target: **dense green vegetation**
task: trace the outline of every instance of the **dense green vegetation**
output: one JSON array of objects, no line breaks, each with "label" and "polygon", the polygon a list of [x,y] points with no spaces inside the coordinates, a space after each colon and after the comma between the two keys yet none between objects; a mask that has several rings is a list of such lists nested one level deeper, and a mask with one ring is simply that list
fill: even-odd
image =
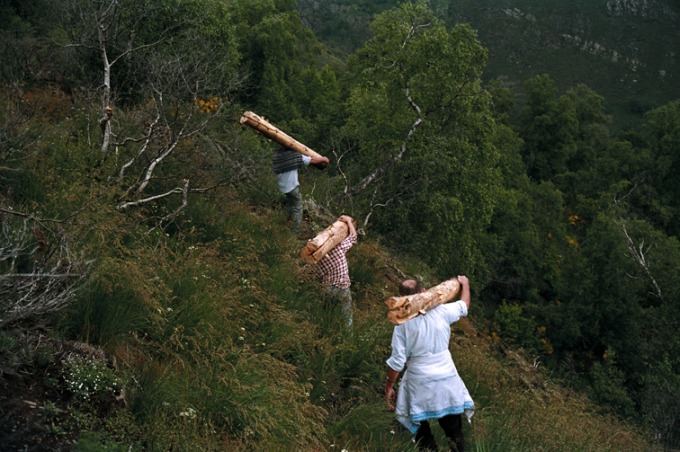
[{"label": "dense green vegetation", "polygon": [[[484,80],[501,79],[514,87],[527,79],[549,72],[561,91],[581,83],[585,83],[605,98],[606,111],[616,118],[615,130],[637,128],[642,120],[645,112],[662,105],[677,94],[679,63],[675,37],[680,31],[677,3],[672,0],[615,0],[601,1],[579,0],[429,0],[434,13],[450,26],[459,23],[468,23],[478,32],[481,44],[489,50],[489,59],[483,74]],[[320,40],[349,53],[357,49],[369,37],[369,24],[377,14],[398,4],[400,0],[328,0],[321,2],[314,0],[299,0],[299,12]]]},{"label": "dense green vegetation", "polygon": [[[471,450],[636,450],[677,447],[680,385],[679,287],[680,100],[641,91],[630,95],[650,106],[634,127],[611,115],[608,96],[586,83],[565,84],[559,64],[519,81],[485,75],[495,60],[478,30],[438,2],[403,3],[347,2],[348,18],[372,17],[366,35],[346,48],[323,44],[305,24],[304,3],[291,0],[260,0],[249,2],[138,0],[27,1],[0,1],[0,400],[2,444],[17,450],[32,444],[55,450],[411,450],[410,437],[384,408],[382,389],[391,330],[382,305],[404,275],[422,275],[430,285],[456,274],[469,275],[473,291],[473,316],[454,328],[453,357],[478,407],[466,432]],[[297,257],[302,244],[342,212],[357,218],[363,236],[349,256],[357,313],[353,335],[344,331],[334,306],[325,305],[314,277]],[[288,230],[270,168],[272,144],[238,124],[241,113],[252,109],[332,160],[327,171],[305,170],[301,177],[307,212],[304,232],[297,236]],[[330,20],[321,25],[338,34],[343,29]]]}]

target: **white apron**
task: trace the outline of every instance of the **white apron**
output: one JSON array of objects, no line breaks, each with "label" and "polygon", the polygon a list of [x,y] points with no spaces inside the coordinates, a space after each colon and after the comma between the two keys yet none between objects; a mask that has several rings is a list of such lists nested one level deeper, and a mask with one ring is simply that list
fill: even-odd
[{"label": "white apron", "polygon": [[469,421],[474,413],[474,403],[454,364],[449,349],[436,354],[424,356],[413,356],[409,358],[407,368],[403,375],[398,391],[395,413],[399,421],[415,435],[420,426],[420,421],[431,419],[438,419],[450,414],[466,414]]}]

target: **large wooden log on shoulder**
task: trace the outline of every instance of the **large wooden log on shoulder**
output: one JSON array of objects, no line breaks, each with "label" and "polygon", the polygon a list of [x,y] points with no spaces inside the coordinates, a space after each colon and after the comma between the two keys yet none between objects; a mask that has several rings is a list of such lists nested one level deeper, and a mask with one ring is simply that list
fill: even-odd
[{"label": "large wooden log on shoulder", "polygon": [[387,319],[394,325],[398,325],[404,323],[420,314],[426,314],[426,312],[439,305],[453,300],[456,296],[460,289],[460,284],[457,277],[443,282],[423,292],[411,295],[403,296],[395,296],[388,298],[385,302],[388,307]]},{"label": "large wooden log on shoulder", "polygon": [[316,264],[331,250],[346,238],[349,233],[349,229],[347,225],[344,221],[337,220],[327,228],[319,233],[312,239],[309,240],[300,252],[300,257],[306,262],[310,264]]},{"label": "large wooden log on shoulder", "polygon": [[[240,123],[248,126],[270,139],[283,146],[291,149],[304,155],[314,158],[322,158],[322,156],[307,146],[287,134],[263,118],[250,111],[245,111],[240,119]],[[324,164],[317,164],[316,167],[324,167]]]}]

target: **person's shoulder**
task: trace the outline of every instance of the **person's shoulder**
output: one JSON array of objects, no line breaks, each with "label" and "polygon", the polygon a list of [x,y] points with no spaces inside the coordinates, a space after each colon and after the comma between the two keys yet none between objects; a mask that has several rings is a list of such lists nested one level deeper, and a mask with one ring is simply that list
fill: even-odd
[{"label": "person's shoulder", "polygon": [[443,313],[446,312],[452,312],[464,314],[467,312],[467,308],[465,304],[462,300],[457,300],[457,301],[441,304],[432,309],[436,309]]}]

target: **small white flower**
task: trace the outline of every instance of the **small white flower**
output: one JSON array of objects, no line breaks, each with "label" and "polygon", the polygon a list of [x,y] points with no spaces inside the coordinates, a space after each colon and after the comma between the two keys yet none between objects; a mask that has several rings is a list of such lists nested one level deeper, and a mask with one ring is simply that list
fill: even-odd
[{"label": "small white flower", "polygon": [[243,336],[239,336],[238,338],[241,342],[242,340],[243,342],[244,338]]},{"label": "small white flower", "polygon": [[186,411],[180,412],[179,415],[183,417],[194,418],[196,417],[196,410],[190,407],[188,407]]}]

